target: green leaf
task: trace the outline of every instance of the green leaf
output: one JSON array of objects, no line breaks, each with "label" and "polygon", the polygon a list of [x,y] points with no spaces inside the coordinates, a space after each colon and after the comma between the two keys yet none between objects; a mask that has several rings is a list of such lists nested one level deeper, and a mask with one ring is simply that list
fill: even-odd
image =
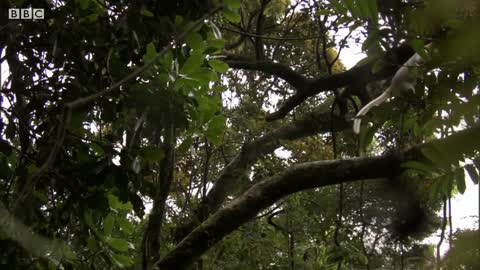
[{"label": "green leaf", "polygon": [[75,2],[80,8],[81,9],[83,10],[88,8],[89,4],[90,1],[88,0],[75,0]]},{"label": "green leaf", "polygon": [[241,18],[239,14],[235,12],[228,10],[224,10],[223,14],[226,19],[230,22],[235,23],[239,23],[241,20]]},{"label": "green leaf", "polygon": [[430,175],[435,172],[435,169],[428,165],[427,164],[415,161],[408,161],[401,164],[401,167],[406,168],[414,169],[416,171],[424,175]]},{"label": "green leaf", "polygon": [[90,148],[94,151],[97,156],[100,156],[105,154],[105,152],[102,147],[98,144],[94,142],[93,142],[89,144]]},{"label": "green leaf", "polygon": [[92,235],[90,235],[87,241],[87,247],[90,251],[94,251],[98,249],[98,245],[96,240],[94,236]]},{"label": "green leaf", "polygon": [[182,16],[180,15],[175,15],[175,25],[177,26],[181,26],[181,24],[182,24],[184,20]]},{"label": "green leaf", "polygon": [[349,30],[352,31],[356,30],[357,28],[363,25],[364,24],[360,21],[355,21],[350,27],[349,25]]},{"label": "green leaf", "polygon": [[348,9],[351,13],[353,17],[361,17],[360,15],[360,11],[358,6],[356,5],[354,0],[345,0],[343,1]]},{"label": "green leaf", "polygon": [[374,29],[372,30],[371,30],[368,36],[361,46],[362,51],[365,52],[369,51],[369,49],[373,48],[376,46],[378,46],[378,43],[381,38],[379,30]]},{"label": "green leaf", "polygon": [[70,247],[65,244],[62,244],[62,253],[63,257],[70,261],[75,261],[77,260],[77,256],[76,255]]},{"label": "green leaf", "polygon": [[112,209],[121,210],[131,211],[133,208],[132,204],[129,202],[123,203],[114,195],[110,193],[107,193],[106,196],[108,200],[109,204],[109,205]]},{"label": "green leaf", "polygon": [[418,39],[413,39],[415,40],[410,40],[410,42],[409,42],[414,51],[424,59],[428,59],[429,57],[429,56],[424,46],[424,42],[423,41]]},{"label": "green leaf", "polygon": [[115,218],[110,212],[105,218],[103,224],[103,226],[104,234],[108,236],[109,235],[111,235],[115,220]]},{"label": "green leaf", "polygon": [[228,71],[229,67],[225,62],[216,59],[212,59],[208,61],[208,64],[215,70],[220,73],[224,73]]},{"label": "green leaf", "polygon": [[207,46],[211,48],[219,49],[219,50],[224,48],[225,44],[225,41],[222,39],[211,39],[207,40]]},{"label": "green leaf", "polygon": [[371,143],[377,130],[377,126],[375,125],[373,126],[366,126],[366,127],[361,129],[360,132],[360,140],[359,138],[360,149],[365,150]]},{"label": "green leaf", "polygon": [[120,252],[124,252],[128,251],[128,250],[131,245],[132,244],[123,239],[111,237],[110,236],[105,238],[105,242],[111,247],[115,250]]},{"label": "green leaf", "polygon": [[31,164],[27,166],[27,171],[29,174],[33,174],[38,171],[39,168],[34,164]]},{"label": "green leaf", "polygon": [[241,7],[241,3],[240,0],[225,0],[224,2],[226,7],[229,9],[236,10],[234,9],[239,9]]},{"label": "green leaf", "polygon": [[121,229],[125,234],[129,235],[133,233],[135,228],[134,226],[127,218],[123,217],[118,217],[117,220]]},{"label": "green leaf", "polygon": [[112,260],[121,268],[128,267],[132,266],[134,262],[133,259],[124,255],[118,254],[111,254]]},{"label": "green leaf", "polygon": [[366,0],[367,4],[367,6],[369,13],[369,17],[372,19],[375,24],[378,23],[378,13],[377,0]]},{"label": "green leaf", "polygon": [[173,54],[171,50],[168,50],[159,61],[160,65],[164,67],[167,71],[171,71],[172,67],[172,62],[174,59]]},{"label": "green leaf", "polygon": [[465,166],[465,169],[469,175],[471,179],[474,184],[478,184],[479,182],[479,177],[478,173],[473,164],[469,164]]},{"label": "green leaf", "polygon": [[178,152],[179,155],[185,154],[190,148],[193,142],[193,139],[191,135],[188,135],[182,142],[178,148],[177,152]]},{"label": "green leaf", "polygon": [[421,150],[422,154],[440,168],[446,170],[446,171],[450,170],[450,162],[444,158],[442,153],[433,145],[428,145],[430,146],[423,147]]},{"label": "green leaf", "polygon": [[51,261],[53,260],[48,260],[48,269],[51,270],[57,270],[58,268],[58,264],[60,263],[56,262]]},{"label": "green leaf", "polygon": [[140,12],[140,14],[146,17],[154,17],[154,14],[149,10],[145,8],[142,8]]},{"label": "green leaf", "polygon": [[196,99],[199,105],[198,104],[197,110],[199,117],[199,118],[195,120],[199,121],[201,125],[202,124],[207,122],[213,117],[216,112],[220,110],[221,106],[221,105],[220,101],[213,97],[205,96],[200,96],[196,98]]},{"label": "green leaf", "polygon": [[461,194],[465,194],[464,193],[466,189],[466,185],[465,180],[464,170],[460,168],[456,170],[455,175],[456,184],[458,189]]},{"label": "green leaf", "polygon": [[226,120],[225,116],[221,115],[218,115],[213,117],[211,121],[209,122],[207,130],[205,134],[208,140],[215,145],[217,145],[221,143],[220,135],[222,134],[225,128],[226,124]]},{"label": "green leaf", "polygon": [[49,201],[48,197],[46,195],[39,191],[35,190],[33,193],[33,196],[40,200],[41,202],[46,203]]},{"label": "green leaf", "polygon": [[219,79],[217,74],[211,70],[207,68],[200,68],[196,70],[196,71],[189,74],[190,79],[191,79],[195,80],[201,83],[202,85],[207,86],[210,82],[217,81]]},{"label": "green leaf", "polygon": [[189,35],[188,35],[185,40],[189,47],[190,46],[193,50],[197,51],[202,52],[204,51],[206,46],[205,45],[204,41],[201,35],[197,33],[193,33]]},{"label": "green leaf", "polygon": [[85,17],[85,20],[88,22],[93,22],[97,21],[99,14],[95,13],[93,13]]},{"label": "green leaf", "polygon": [[452,172],[447,174],[440,175],[440,176],[433,180],[431,188],[429,190],[429,194],[431,197],[433,199],[442,194],[446,194],[449,192],[449,188],[451,181],[451,180],[454,176]]},{"label": "green leaf", "polygon": [[368,5],[369,0],[363,0],[359,1],[355,1],[354,7],[358,9],[359,14],[361,18],[368,18],[370,14],[369,10],[369,6]]},{"label": "green leaf", "polygon": [[330,3],[330,4],[333,8],[336,13],[345,14],[347,10],[341,3],[340,1],[336,0],[331,0]]},{"label": "green leaf", "polygon": [[89,210],[84,212],[84,220],[87,225],[92,229],[96,228],[95,227],[94,223],[93,218],[92,212]]},{"label": "green leaf", "polygon": [[146,48],[146,52],[144,56],[143,57],[143,61],[146,62],[147,62],[153,59],[157,54],[157,52],[155,46],[153,42],[151,42],[147,44]]},{"label": "green leaf", "polygon": [[369,261],[367,256],[363,255],[365,254],[358,253],[358,258],[360,262],[364,265],[367,265]]},{"label": "green leaf", "polygon": [[199,68],[200,68],[204,61],[205,56],[202,54],[192,54],[185,62],[182,67],[180,71],[180,73],[185,74],[193,73],[195,71]]},{"label": "green leaf", "polygon": [[157,162],[162,160],[165,156],[165,154],[163,150],[162,149],[151,146],[146,147],[142,148],[141,152],[141,156],[142,156],[144,160],[152,162]]},{"label": "green leaf", "polygon": [[330,10],[324,9],[320,9],[322,10],[317,10],[315,13],[315,15],[319,16],[324,15],[328,15],[332,12]]}]

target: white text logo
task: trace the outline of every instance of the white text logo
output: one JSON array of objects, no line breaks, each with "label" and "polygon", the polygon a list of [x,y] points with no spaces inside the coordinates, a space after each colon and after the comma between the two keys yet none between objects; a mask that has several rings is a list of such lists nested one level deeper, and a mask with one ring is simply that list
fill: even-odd
[{"label": "white text logo", "polygon": [[27,20],[38,19],[44,19],[44,9],[30,8],[23,8],[21,9],[17,8],[10,8],[8,11],[8,18],[11,19],[23,19]]}]

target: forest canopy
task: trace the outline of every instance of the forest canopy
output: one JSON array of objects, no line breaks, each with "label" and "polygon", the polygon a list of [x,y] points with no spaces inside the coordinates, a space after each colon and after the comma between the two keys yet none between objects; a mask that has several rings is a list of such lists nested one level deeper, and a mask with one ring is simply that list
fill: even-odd
[{"label": "forest canopy", "polygon": [[[476,0],[189,0],[164,1],[144,0],[76,0],[72,1],[12,0],[0,2],[0,246],[1,269],[293,269],[480,269],[479,229],[453,231],[451,201],[454,195],[465,193],[468,180],[478,186],[480,163],[480,35],[480,2]],[[43,8],[44,19],[8,19],[9,8]],[[360,48],[366,57],[348,69],[342,61],[352,47]],[[441,236],[436,244],[425,240],[434,235]],[[440,253],[441,246],[449,246],[445,255]],[[353,129],[354,120],[359,124],[358,134]]]}]

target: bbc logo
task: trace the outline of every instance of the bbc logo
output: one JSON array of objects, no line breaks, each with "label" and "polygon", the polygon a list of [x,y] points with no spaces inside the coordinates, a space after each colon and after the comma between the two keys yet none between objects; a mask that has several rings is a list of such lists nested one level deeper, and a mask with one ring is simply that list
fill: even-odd
[{"label": "bbc logo", "polygon": [[32,8],[21,8],[23,9],[15,8],[9,8],[8,13],[8,18],[11,19],[31,19],[29,20],[36,19],[44,19],[44,9]]}]

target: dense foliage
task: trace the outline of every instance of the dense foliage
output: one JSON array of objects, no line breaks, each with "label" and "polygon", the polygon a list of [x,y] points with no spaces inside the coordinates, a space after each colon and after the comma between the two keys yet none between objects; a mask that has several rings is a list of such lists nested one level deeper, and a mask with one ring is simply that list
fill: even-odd
[{"label": "dense foliage", "polygon": [[[187,0],[167,1],[139,0],[106,1],[102,0],[51,1],[39,0],[1,1],[0,32],[0,60],[3,75],[0,91],[0,264],[2,269],[425,269],[478,269],[478,230],[453,232],[448,206],[453,195],[466,192],[466,176],[478,185],[480,139],[480,98],[478,90],[480,74],[480,3],[475,0],[381,0],[296,0]],[[416,53],[426,64],[408,69],[416,85],[366,114],[359,136],[352,132],[352,121],[358,110],[386,89],[401,66]],[[12,7],[45,8],[45,20],[8,20],[4,11]],[[348,70],[340,60],[340,55],[354,43],[368,56]],[[438,246],[423,241],[432,234],[441,234]],[[439,246],[447,241],[450,248],[445,257],[439,255]]]}]

